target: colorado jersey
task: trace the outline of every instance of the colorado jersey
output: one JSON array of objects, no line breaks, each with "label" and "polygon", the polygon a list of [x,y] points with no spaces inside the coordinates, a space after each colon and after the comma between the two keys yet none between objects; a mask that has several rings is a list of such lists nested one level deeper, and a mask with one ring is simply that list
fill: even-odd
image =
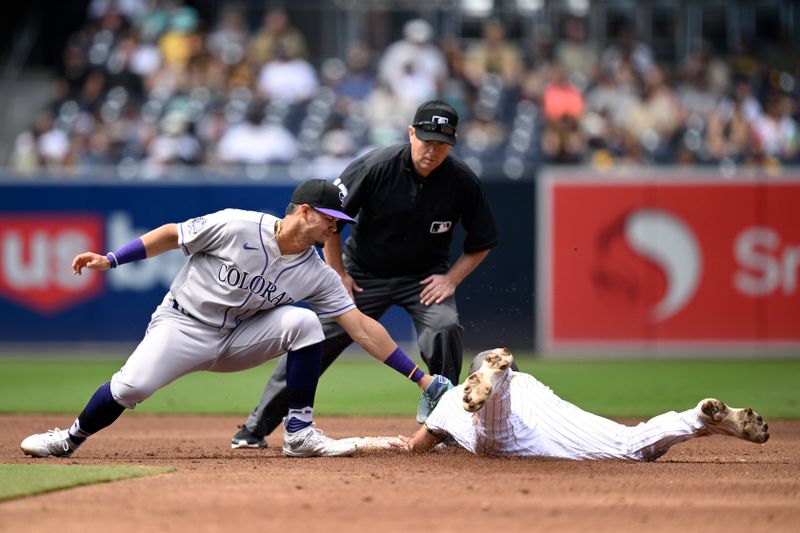
[{"label": "colorado jersey", "polygon": [[305,301],[320,318],[335,317],[356,307],[335,271],[325,264],[313,246],[301,253],[281,256],[275,237],[276,217],[263,213],[233,209],[226,209],[211,214],[191,219],[178,224],[179,244],[184,253],[191,256],[176,276],[170,287],[170,294],[184,310],[196,319],[208,325],[222,329],[231,329],[256,313],[277,307]]}]

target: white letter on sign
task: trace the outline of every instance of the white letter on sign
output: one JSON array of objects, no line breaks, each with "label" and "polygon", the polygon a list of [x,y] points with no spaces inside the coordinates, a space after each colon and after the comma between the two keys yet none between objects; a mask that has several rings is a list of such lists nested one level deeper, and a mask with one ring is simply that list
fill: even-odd
[{"label": "white letter on sign", "polygon": [[772,293],[781,282],[781,264],[771,256],[769,252],[775,252],[780,244],[780,237],[777,232],[770,228],[764,227],[752,227],[743,231],[736,240],[734,244],[734,253],[738,264],[750,270],[751,272],[740,269],[734,275],[733,284],[741,293],[751,296],[762,296]]},{"label": "white letter on sign", "polygon": [[11,231],[6,234],[3,244],[3,271],[9,284],[19,289],[36,288],[43,289],[47,287],[48,278],[48,238],[44,232],[35,232],[31,237],[29,253],[27,262],[24,261],[25,244],[23,236],[16,232]]}]

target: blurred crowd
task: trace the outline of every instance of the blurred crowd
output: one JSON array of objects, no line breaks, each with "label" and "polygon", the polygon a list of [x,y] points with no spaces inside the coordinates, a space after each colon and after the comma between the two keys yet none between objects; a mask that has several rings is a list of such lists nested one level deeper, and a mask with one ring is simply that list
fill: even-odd
[{"label": "blurred crowd", "polygon": [[324,58],[319,66],[310,63],[307,40],[282,9],[267,10],[260,21],[249,20],[243,7],[228,3],[213,21],[202,21],[194,9],[177,0],[92,0],[85,26],[71,37],[65,49],[54,99],[16,139],[12,159],[15,171],[30,174],[49,169],[82,171],[99,165],[131,169],[131,174],[157,178],[176,166],[197,166],[264,177],[270,166],[304,162],[304,171],[316,177],[335,177],[349,161],[367,149],[407,140],[406,128],[418,103],[437,96],[450,102],[461,114],[456,152],[478,171],[489,163],[514,180],[541,164],[592,164],[605,167],[617,163],[716,165],[793,164],[799,158],[797,61],[789,45],[756,50],[742,42],[735,54],[723,56],[702,45],[673,65],[656,60],[652,49],[625,26],[605,48],[587,41],[585,19],[568,19],[560,32],[540,27],[526,46],[507,38],[503,23],[494,19],[484,21],[480,38],[468,40],[437,34],[428,22],[419,18],[406,22],[401,38],[380,51],[359,42],[351,43],[344,57]]}]

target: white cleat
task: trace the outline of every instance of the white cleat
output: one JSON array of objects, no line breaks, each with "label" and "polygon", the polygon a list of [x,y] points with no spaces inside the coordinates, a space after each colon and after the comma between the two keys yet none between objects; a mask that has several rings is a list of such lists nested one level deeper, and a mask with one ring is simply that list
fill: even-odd
[{"label": "white cleat", "polygon": [[470,375],[464,382],[464,395],[462,399],[463,408],[468,412],[476,412],[482,408],[491,396],[497,384],[507,371],[513,361],[513,355],[505,348],[495,348],[486,356],[479,369]]},{"label": "white cleat", "polygon": [[283,454],[292,457],[344,456],[354,454],[358,449],[357,443],[351,439],[341,440],[332,439],[324,435],[322,431],[312,424],[294,433],[287,432],[284,425],[284,437]]},{"label": "white cleat", "polygon": [[707,398],[698,403],[697,408],[703,421],[710,433],[730,435],[753,443],[764,443],[769,439],[768,426],[764,419],[757,413],[750,408],[733,408],[728,406],[720,400],[712,398]]},{"label": "white cleat", "polygon": [[22,441],[21,446],[24,453],[31,456],[40,458],[52,456],[65,458],[70,456],[77,447],[69,441],[68,431],[55,428],[44,433],[31,435]]}]

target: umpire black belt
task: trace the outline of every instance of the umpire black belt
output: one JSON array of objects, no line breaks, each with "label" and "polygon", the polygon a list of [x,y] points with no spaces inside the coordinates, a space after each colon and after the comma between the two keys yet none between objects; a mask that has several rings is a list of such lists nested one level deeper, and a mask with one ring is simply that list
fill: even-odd
[{"label": "umpire black belt", "polygon": [[177,301],[177,300],[173,299],[173,302],[172,307],[188,317],[194,319],[194,317],[180,305]]}]

